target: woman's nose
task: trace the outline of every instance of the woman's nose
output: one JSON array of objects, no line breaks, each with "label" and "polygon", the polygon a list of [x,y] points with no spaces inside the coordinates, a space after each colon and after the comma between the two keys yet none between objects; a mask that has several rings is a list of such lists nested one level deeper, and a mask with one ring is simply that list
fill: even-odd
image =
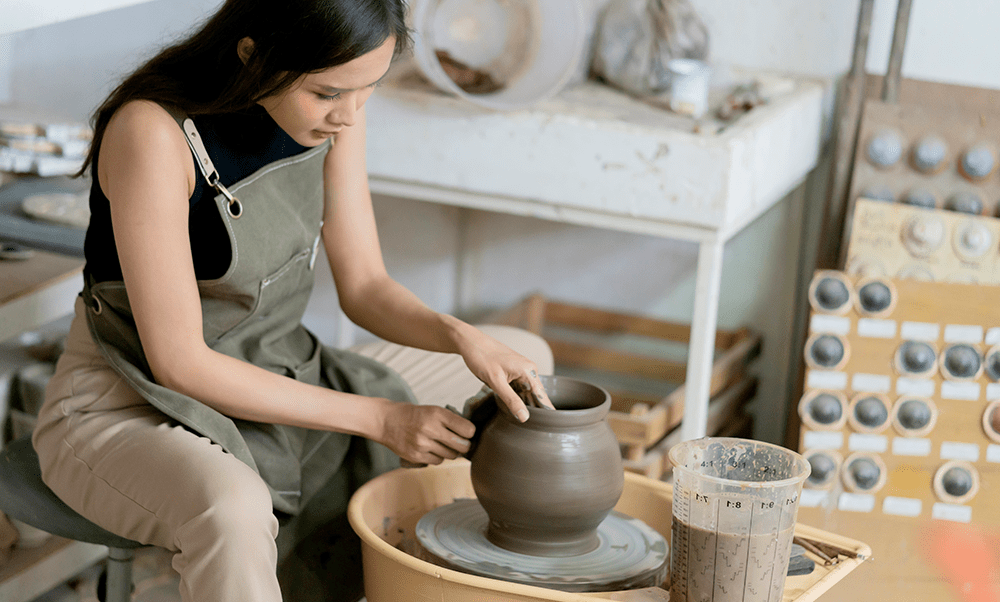
[{"label": "woman's nose", "polygon": [[357,115],[358,103],[356,98],[352,97],[346,99],[339,107],[328,115],[328,121],[340,125],[347,127],[355,125]]}]

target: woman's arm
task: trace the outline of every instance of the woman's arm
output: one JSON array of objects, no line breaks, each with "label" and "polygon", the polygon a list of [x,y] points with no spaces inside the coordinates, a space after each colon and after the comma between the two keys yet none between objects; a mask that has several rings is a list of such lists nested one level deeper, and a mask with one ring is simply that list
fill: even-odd
[{"label": "woman's arm", "polygon": [[380,248],[368,184],[365,157],[365,112],[363,107],[358,111],[356,124],[340,132],[325,162],[326,204],[323,237],[342,308],[347,316],[358,325],[387,340],[400,344],[434,351],[461,354],[471,371],[495,391],[516,416],[523,420],[528,417],[524,404],[508,383],[516,380],[528,384],[546,405],[551,405],[537,376],[536,366],[529,360],[457,318],[431,310],[410,291],[396,282],[387,274]]},{"label": "woman's arm", "polygon": [[126,287],[143,349],[157,383],[190,396],[233,418],[357,434],[384,443],[404,458],[415,462],[435,463],[464,451],[475,427],[443,408],[417,407],[382,399],[342,393],[302,383],[211,350],[203,339],[201,307],[188,236],[189,199],[196,177],[191,154],[179,126],[162,108],[150,102],[133,102],[122,107],[110,121],[100,149],[97,178],[110,201],[113,228]]}]

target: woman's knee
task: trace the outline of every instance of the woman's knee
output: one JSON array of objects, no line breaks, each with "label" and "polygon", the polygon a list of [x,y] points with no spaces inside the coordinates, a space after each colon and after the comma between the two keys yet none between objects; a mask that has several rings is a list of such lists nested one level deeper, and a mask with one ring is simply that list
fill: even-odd
[{"label": "woman's knee", "polygon": [[192,516],[178,531],[178,536],[191,535],[208,535],[228,541],[241,539],[256,534],[273,539],[277,533],[278,522],[274,516],[270,492],[263,480],[252,471],[247,470],[251,475],[233,479],[227,479],[224,484],[216,482],[193,510]]}]

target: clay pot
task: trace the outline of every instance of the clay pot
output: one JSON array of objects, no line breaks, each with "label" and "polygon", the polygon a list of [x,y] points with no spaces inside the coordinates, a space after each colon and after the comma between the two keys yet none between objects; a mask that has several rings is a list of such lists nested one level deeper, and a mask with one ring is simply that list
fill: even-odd
[{"label": "clay pot", "polygon": [[611,403],[610,395],[600,387],[565,377],[542,376],[542,381],[556,409],[529,408],[530,418],[521,424],[503,407],[481,433],[478,446],[471,460],[471,480],[478,499],[490,518],[486,537],[495,545],[511,551],[538,556],[566,557],[587,553],[598,547],[597,528],[617,502],[623,490],[624,474],[619,445],[606,419]]}]

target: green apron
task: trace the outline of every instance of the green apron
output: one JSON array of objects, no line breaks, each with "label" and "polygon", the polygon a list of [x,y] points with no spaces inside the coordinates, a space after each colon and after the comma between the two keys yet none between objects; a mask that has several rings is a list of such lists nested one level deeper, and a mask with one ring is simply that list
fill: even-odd
[{"label": "green apron", "polygon": [[[410,388],[394,371],[370,358],[325,346],[300,323],[313,286],[315,258],[321,250],[321,228],[324,208],[323,163],[331,142],[266,166],[227,189],[223,186],[191,120],[175,113],[204,178],[218,191],[215,202],[229,235],[233,260],[227,272],[218,279],[199,281],[205,341],[211,349],[306,383],[357,394],[414,402]],[[276,515],[284,519],[279,540],[279,558],[286,557],[295,544],[324,530],[331,521],[340,523],[351,493],[368,479],[398,465],[398,456],[379,444],[351,435],[233,419],[196,400],[155,383],[141,346],[123,282],[86,282],[83,295],[88,307],[88,323],[93,338],[116,371],[153,406],[192,431],[208,438],[257,471],[269,487]],[[331,546],[345,534],[321,535]]]}]

